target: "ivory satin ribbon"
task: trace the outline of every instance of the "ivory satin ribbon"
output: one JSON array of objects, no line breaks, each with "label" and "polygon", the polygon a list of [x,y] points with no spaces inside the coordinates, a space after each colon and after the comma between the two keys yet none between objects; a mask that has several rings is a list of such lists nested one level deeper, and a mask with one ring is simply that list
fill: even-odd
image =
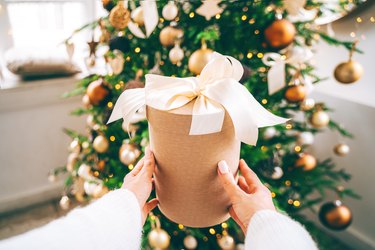
[{"label": "ivory satin ribbon", "polygon": [[183,106],[196,98],[192,112],[192,121],[189,135],[199,135],[220,132],[224,121],[225,109],[231,117],[235,130],[235,134],[238,139],[246,144],[255,145],[258,137],[258,128],[268,126],[284,123],[289,119],[282,118],[272,114],[263,107],[239,81],[243,73],[243,68],[240,62],[232,57],[228,56],[224,56],[215,52],[208,63],[202,71],[200,76],[183,78],[171,77],[149,74],[145,76],[146,80],[144,89],[132,89],[124,91],[118,99],[108,122],[110,123],[119,119],[123,118],[126,125],[130,123],[132,116],[145,104],[159,110],[169,111]]}]

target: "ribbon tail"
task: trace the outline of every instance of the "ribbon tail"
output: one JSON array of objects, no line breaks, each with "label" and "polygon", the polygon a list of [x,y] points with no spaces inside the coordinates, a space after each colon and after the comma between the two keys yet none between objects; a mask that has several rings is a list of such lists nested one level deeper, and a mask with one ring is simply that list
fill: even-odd
[{"label": "ribbon tail", "polygon": [[128,24],[128,28],[135,36],[139,38],[144,38],[142,39],[146,38],[145,33],[144,35],[142,31],[138,26],[138,25],[130,21]]},{"label": "ribbon tail", "polygon": [[132,117],[141,107],[145,105],[145,92],[143,88],[138,88],[136,89],[130,89],[123,92],[118,99],[115,105],[107,124],[123,118],[124,122],[126,125],[126,127],[128,127],[131,121]]},{"label": "ribbon tail", "polygon": [[285,87],[285,63],[283,62],[279,62],[275,64],[269,69],[267,76],[268,78],[268,89],[269,95],[272,95],[280,90]]},{"label": "ribbon tail", "polygon": [[140,3],[143,9],[146,34],[147,37],[149,37],[156,27],[159,21],[159,19],[156,2],[157,1],[151,0],[147,1],[141,1]]}]

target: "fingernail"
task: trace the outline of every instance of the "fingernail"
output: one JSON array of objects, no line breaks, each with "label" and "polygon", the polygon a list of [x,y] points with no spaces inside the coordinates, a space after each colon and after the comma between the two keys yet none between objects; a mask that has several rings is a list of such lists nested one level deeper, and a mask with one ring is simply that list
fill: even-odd
[{"label": "fingernail", "polygon": [[221,174],[225,174],[229,173],[229,169],[228,165],[225,160],[223,160],[219,162],[218,165],[219,170]]}]

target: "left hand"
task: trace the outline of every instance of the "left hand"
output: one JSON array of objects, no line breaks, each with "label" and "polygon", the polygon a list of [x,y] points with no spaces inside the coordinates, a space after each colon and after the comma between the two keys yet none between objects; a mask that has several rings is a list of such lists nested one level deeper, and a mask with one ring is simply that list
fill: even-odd
[{"label": "left hand", "polygon": [[139,161],[131,172],[126,175],[124,179],[124,183],[122,187],[134,193],[142,210],[142,225],[145,221],[149,212],[153,210],[158,204],[158,200],[155,198],[147,202],[153,187],[153,179],[152,177],[155,170],[155,162],[154,155],[148,147],[146,149],[145,156]]}]

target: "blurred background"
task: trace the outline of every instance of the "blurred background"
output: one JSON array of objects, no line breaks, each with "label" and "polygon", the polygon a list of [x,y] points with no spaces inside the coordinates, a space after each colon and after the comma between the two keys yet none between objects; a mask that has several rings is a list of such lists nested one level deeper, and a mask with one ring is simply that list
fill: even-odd
[{"label": "blurred background", "polygon": [[[91,39],[91,34],[85,31],[74,37],[74,58],[68,59],[63,42],[74,30],[106,13],[100,1],[82,0],[71,1],[0,0],[0,166],[0,239],[15,235],[45,223],[65,213],[57,206],[63,187],[63,177],[53,182],[48,180],[48,174],[52,168],[65,165],[70,139],[62,132],[63,128],[68,127],[84,133],[86,124],[85,119],[69,115],[70,111],[81,104],[81,98],[75,97],[66,99],[60,98],[63,93],[73,89],[78,81],[87,70],[82,58],[88,54],[87,42]],[[351,228],[333,235],[352,249],[375,249],[375,207],[374,188],[371,183],[375,180],[374,146],[375,132],[375,73],[374,68],[375,48],[375,4],[366,4],[366,8],[359,8],[348,15],[322,27],[334,33],[335,37],[347,40],[354,36],[360,39],[360,48],[366,53],[356,54],[355,59],[362,64],[365,74],[355,85],[341,85],[335,83],[332,74],[334,68],[338,63],[347,60],[347,53],[344,49],[329,46],[324,43],[318,45],[314,59],[317,66],[319,75],[329,78],[317,86],[313,94],[314,98],[322,100],[336,111],[331,116],[338,121],[342,121],[346,128],[354,134],[355,139],[346,141],[352,150],[350,156],[345,158],[333,157],[335,163],[353,175],[349,186],[362,196],[361,200],[349,199],[345,202],[353,211],[354,220]],[[16,74],[18,69],[11,72],[8,66],[11,60],[15,66],[18,62],[37,58],[36,57],[54,61],[54,67],[45,66],[50,70],[56,70],[58,76],[53,78],[35,78],[31,76],[25,79]],[[317,136],[312,151],[319,158],[329,158],[338,135],[326,132]],[[317,219],[311,215],[312,220]]]}]

